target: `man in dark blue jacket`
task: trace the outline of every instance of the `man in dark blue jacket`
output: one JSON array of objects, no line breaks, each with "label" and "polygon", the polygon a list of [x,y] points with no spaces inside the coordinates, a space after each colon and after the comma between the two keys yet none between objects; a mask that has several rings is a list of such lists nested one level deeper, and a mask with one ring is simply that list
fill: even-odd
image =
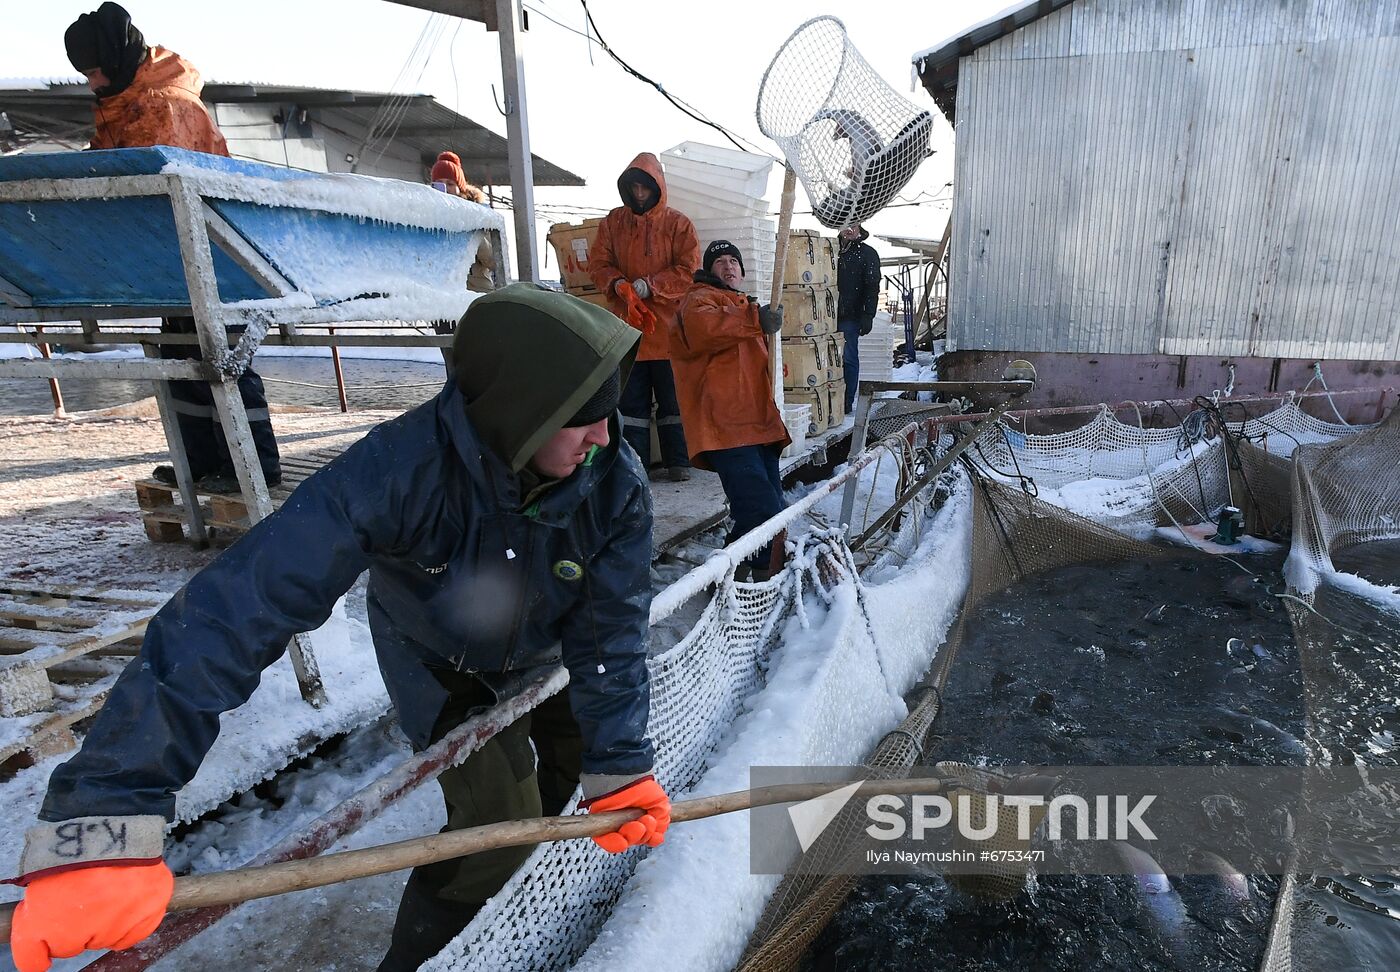
[{"label": "man in dark blue jacket", "polygon": [[[647,815],[598,841],[608,851],[662,842],[670,804],[651,774],[653,751],[646,733],[650,694],[646,657],[652,517],[650,494],[639,459],[618,436],[617,400],[639,333],[600,307],[524,283],[477,298],[459,324],[454,348],[455,376],[437,398],[377,428],[297,489],[282,507],[190,581],[150,622],[141,653],[121,676],[77,755],[53,773],[39,824],[29,832],[20,869],[27,893],[15,916],[11,945],[20,972],[36,972],[85,948],[127,948],[155,930],[169,901],[172,879],[161,857],[165,823],[173,818],[176,792],[192,778],[218,733],[220,714],[245,702],[294,633],[316,629],[363,571],[369,570],[368,611],[378,662],[402,726],[414,747],[425,748],[533,668],[562,662],[571,674],[567,694],[546,702],[441,778],[450,829],[558,812],[581,781],[586,806],[601,810],[641,807]],[[521,848],[416,869],[405,890],[384,970],[416,968],[457,934],[530,852]]]},{"label": "man in dark blue jacket", "polygon": [[865,241],[870,234],[858,223],[854,223],[839,232],[838,282],[838,327],[844,338],[843,361],[843,374],[845,386],[845,411],[848,415],[852,410],[857,390],[859,371],[859,337],[871,331],[877,310],[881,279],[880,261],[877,252]]}]

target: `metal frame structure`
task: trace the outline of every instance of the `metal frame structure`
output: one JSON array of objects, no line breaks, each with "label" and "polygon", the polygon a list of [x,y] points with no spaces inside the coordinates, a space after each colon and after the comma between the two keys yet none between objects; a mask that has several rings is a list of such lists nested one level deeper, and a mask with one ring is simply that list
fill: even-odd
[{"label": "metal frame structure", "polygon": [[[145,359],[76,361],[47,358],[0,361],[0,378],[119,378],[152,381],[192,541],[202,546],[208,538],[167,383],[171,380],[207,380],[227,443],[251,525],[271,513],[271,500],[252,439],[248,417],[236,384],[262,343],[310,345],[441,346],[451,341],[450,335],[315,335],[298,333],[297,326],[363,320],[366,312],[353,300],[322,307],[284,276],[206,202],[199,174],[148,174],[74,179],[34,179],[0,183],[0,203],[166,196],[170,199],[189,300],[184,306],[36,306],[33,297],[0,276],[0,324],[18,325],[81,321],[83,332],[63,335],[66,344],[92,347],[122,343],[141,343]],[[225,304],[219,296],[212,249],[216,246],[266,291],[267,298]],[[98,319],[192,315],[196,336],[102,331]],[[303,697],[317,707],[324,702],[324,691],[307,635],[297,635],[289,650]],[[156,357],[160,344],[183,344],[197,341],[203,360],[169,360]],[[498,229],[484,229],[498,258],[498,280],[509,280],[510,264]],[[5,340],[41,344],[56,336],[50,333],[4,335]],[[230,348],[229,328],[243,328]],[[274,325],[281,336],[267,334]]]}]

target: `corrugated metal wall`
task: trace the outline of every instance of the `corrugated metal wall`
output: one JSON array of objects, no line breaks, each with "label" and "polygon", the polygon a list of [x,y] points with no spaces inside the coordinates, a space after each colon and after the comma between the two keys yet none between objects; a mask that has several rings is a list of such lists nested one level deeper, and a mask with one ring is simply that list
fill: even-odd
[{"label": "corrugated metal wall", "polygon": [[1080,0],[973,53],[959,67],[950,349],[1393,359],[1400,355],[1400,0]]}]

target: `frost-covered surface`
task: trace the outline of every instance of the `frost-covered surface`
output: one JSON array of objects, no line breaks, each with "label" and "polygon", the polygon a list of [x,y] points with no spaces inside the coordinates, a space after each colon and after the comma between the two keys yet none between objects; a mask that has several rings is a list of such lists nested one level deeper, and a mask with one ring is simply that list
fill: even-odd
[{"label": "frost-covered surface", "polygon": [[1018,0],[997,13],[960,30],[934,45],[911,55],[911,59],[916,68],[921,60],[938,51],[944,47],[972,33],[1015,14],[1024,9],[1033,6],[1036,0]]},{"label": "frost-covered surface", "polygon": [[[970,496],[964,485],[931,522],[916,557],[889,580],[863,591],[875,639],[861,611],[854,583],[839,586],[829,607],[809,597],[804,614],[788,620],[780,647],[770,658],[766,684],[746,703],[700,784],[679,799],[747,789],[752,765],[842,765],[860,761],[907,712],[901,696],[929,666],[955,616],[967,584],[970,567]],[[610,972],[620,969],[673,968],[692,970],[732,969],[779,878],[749,873],[747,814],[732,814],[673,826],[664,845],[647,855],[596,941],[574,968]]]},{"label": "frost-covered surface", "polygon": [[469,232],[485,229],[504,230],[504,220],[500,213],[490,208],[448,196],[428,186],[400,180],[345,173],[308,173],[305,178],[266,179],[245,174],[223,173],[181,162],[170,162],[161,168],[162,174],[184,177],[203,195],[267,206],[328,211],[380,222],[456,232]]}]

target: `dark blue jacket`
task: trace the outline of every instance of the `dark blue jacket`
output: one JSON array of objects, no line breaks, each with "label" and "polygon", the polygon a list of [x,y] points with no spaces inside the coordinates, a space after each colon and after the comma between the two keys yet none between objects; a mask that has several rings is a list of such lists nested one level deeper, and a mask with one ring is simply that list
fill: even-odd
[{"label": "dark blue jacket", "polygon": [[245,702],[295,633],[315,629],[327,619],[336,601],[366,568],[378,662],[405,731],[416,746],[425,746],[447,694],[430,674],[434,666],[479,672],[489,684],[501,685],[513,673],[561,660],[570,672],[569,696],[584,742],[583,772],[634,775],[650,771],[653,753],[645,734],[650,702],[645,643],[650,604],[651,498],[639,461],[620,441],[616,417],[610,424],[611,444],[523,511],[519,477],[480,443],[451,382],[437,398],[379,426],[295,490],[285,504],[190,581],[152,620],[140,654],[121,675],[78,755],[54,771],[40,817],[51,821],[92,814],[160,814],[172,820],[176,792],[192,778],[219,731],[219,715]]}]

